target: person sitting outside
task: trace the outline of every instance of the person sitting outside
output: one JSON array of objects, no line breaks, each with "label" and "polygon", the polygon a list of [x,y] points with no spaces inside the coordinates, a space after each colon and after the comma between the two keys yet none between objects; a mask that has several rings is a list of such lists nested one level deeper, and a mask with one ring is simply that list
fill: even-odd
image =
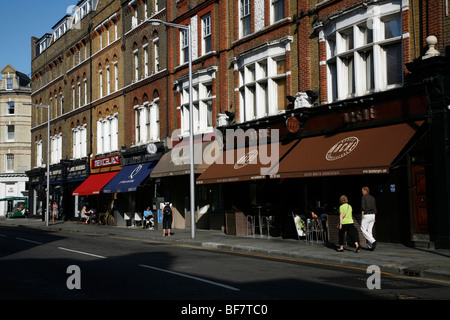
[{"label": "person sitting outside", "polygon": [[150,226],[149,229],[152,230],[154,229],[154,220],[152,211],[149,206],[143,213],[144,218],[144,222],[143,227],[144,229],[148,228],[148,224]]},{"label": "person sitting outside", "polygon": [[91,212],[90,210],[88,211],[86,210],[86,206],[83,206],[81,210],[81,219],[87,219],[81,224],[88,224],[90,219],[90,216],[89,216]]}]

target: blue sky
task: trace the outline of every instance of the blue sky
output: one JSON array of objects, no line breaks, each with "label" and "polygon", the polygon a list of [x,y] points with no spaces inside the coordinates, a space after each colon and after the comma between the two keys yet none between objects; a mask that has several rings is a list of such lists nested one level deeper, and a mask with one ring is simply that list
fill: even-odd
[{"label": "blue sky", "polygon": [[17,70],[29,75],[31,72],[31,37],[34,36],[38,38],[42,37],[45,33],[51,33],[54,25],[62,18],[66,15],[67,8],[72,5],[76,5],[80,0],[17,0],[13,1],[7,0],[0,0],[0,30],[2,30],[2,40],[0,50],[0,71],[5,65],[10,64]]}]

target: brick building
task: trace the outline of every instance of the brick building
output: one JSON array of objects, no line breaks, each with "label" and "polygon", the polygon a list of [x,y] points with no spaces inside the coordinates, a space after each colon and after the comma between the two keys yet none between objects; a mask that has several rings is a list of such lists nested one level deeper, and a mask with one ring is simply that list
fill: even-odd
[{"label": "brick building", "polygon": [[[238,1],[227,7],[230,26],[228,84],[228,103],[236,114],[237,122],[219,128],[224,134],[226,129],[253,128],[260,133],[278,129],[282,143],[278,147],[281,159],[268,174],[214,163],[196,180],[221,207],[220,212],[232,211],[232,222],[241,219],[243,226],[250,215],[257,219],[261,211],[271,218],[273,234],[296,238],[292,220],[292,211],[307,215],[309,211],[327,212],[330,225],[335,221],[339,195],[346,194],[351,200],[357,221],[360,210],[361,188],[367,184],[378,200],[377,235],[380,241],[408,243],[428,247],[449,245],[448,159],[446,137],[448,133],[447,113],[448,97],[445,49],[448,44],[444,30],[448,21],[448,1],[322,1],[283,1],[285,18],[273,25],[269,18],[278,2]],[[276,74],[271,80],[270,60],[277,64]],[[283,108],[282,95],[292,96],[291,101]],[[277,83],[278,96],[269,86]],[[268,101],[266,112],[259,109]],[[269,59],[264,58],[264,51],[269,51]],[[278,55],[270,51],[278,46]],[[346,152],[336,155],[340,147]],[[437,36],[437,43],[432,39],[430,35]]]},{"label": "brick building", "polygon": [[[448,170],[447,161],[437,162],[446,151],[446,114],[445,49],[448,45],[448,1],[385,0],[381,1],[333,0],[271,1],[267,0],[193,1],[123,0],[119,1],[85,0],[77,4],[78,13],[65,17],[53,27],[53,32],[33,41],[33,103],[51,106],[51,124],[53,197],[61,197],[67,216],[73,216],[79,203],[92,203],[102,212],[114,203],[115,224],[124,224],[145,208],[165,200],[172,202],[175,210],[174,227],[189,228],[189,169],[173,164],[174,154],[187,144],[189,133],[189,112],[193,112],[196,149],[203,155],[212,137],[224,137],[225,154],[233,156],[239,170],[220,163],[196,163],[197,193],[197,227],[227,230],[227,215],[245,219],[261,214],[270,216],[272,233],[286,238],[292,235],[292,212],[325,211],[332,221],[339,194],[350,196],[355,212],[359,211],[360,187],[368,185],[378,200],[377,235],[380,241],[405,242],[429,246],[449,244],[449,199],[448,174],[439,176],[433,167]],[[33,148],[31,177],[35,187],[35,195],[42,195],[43,171],[47,124],[44,111],[36,109],[33,115]],[[281,153],[265,174],[247,171],[261,166],[248,166],[248,153],[241,164],[233,141],[246,136],[245,152],[253,144],[261,145],[266,138],[271,146]],[[131,176],[143,170],[151,173],[138,185],[125,189],[119,187],[122,172]],[[91,177],[104,182],[92,196],[80,193],[78,187],[89,184]],[[184,29],[153,24],[146,19],[156,19],[174,24],[191,26],[192,49]],[[188,54],[192,56],[193,110],[189,110]],[[338,138],[345,143],[344,154],[337,155]],[[63,27],[79,22],[79,28]],[[441,199],[438,205],[434,204],[435,196]],[[234,132],[228,141],[226,132]],[[328,157],[317,154],[321,149]]]},{"label": "brick building", "polygon": [[[30,202],[34,213],[42,212],[45,195],[43,184],[46,180],[45,169],[47,162],[47,140],[50,140],[50,200],[58,203],[61,216],[67,219],[77,215],[79,199],[73,200],[72,193],[91,172],[91,161],[98,157],[118,155],[120,146],[124,143],[124,137],[117,133],[124,128],[124,98],[119,89],[124,88],[122,42],[123,30],[120,1],[107,2],[95,0],[78,1],[71,14],[65,16],[52,27],[52,32],[40,38],[32,38],[32,102],[37,105],[41,104],[45,107],[36,107],[33,112],[31,169],[28,173],[31,185]],[[102,171],[119,170],[120,166],[113,166]],[[50,122],[50,138],[46,137],[48,121]],[[50,119],[47,120],[46,105],[50,110]],[[94,199],[90,205],[98,205]],[[80,199],[80,204],[88,199]]]}]

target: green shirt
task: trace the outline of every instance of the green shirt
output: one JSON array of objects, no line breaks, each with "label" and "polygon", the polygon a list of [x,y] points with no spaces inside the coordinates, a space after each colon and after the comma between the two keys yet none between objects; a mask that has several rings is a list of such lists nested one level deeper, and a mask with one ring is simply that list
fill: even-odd
[{"label": "green shirt", "polygon": [[352,208],[349,204],[345,203],[339,207],[339,212],[342,213],[343,218],[342,223],[343,224],[351,224],[353,223],[352,214]]}]

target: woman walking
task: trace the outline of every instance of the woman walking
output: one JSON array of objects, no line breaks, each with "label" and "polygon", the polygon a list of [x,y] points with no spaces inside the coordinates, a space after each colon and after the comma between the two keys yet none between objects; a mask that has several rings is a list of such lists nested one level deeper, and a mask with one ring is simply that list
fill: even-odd
[{"label": "woman walking", "polygon": [[341,205],[339,208],[340,215],[339,232],[339,242],[340,248],[336,251],[340,252],[344,251],[343,247],[344,241],[344,237],[346,231],[349,236],[351,241],[355,244],[356,248],[355,253],[360,252],[359,237],[358,232],[354,225],[354,222],[352,216],[352,207],[348,203],[348,198],[344,195],[342,195],[339,200]]}]

